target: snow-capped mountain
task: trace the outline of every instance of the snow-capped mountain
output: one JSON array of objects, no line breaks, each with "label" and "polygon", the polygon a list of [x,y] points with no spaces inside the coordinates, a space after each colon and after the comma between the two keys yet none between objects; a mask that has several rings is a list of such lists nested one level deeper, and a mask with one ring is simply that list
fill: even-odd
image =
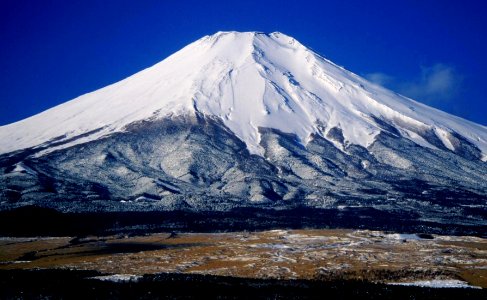
[{"label": "snow-capped mountain", "polygon": [[293,38],[277,32],[269,34],[254,32],[221,32],[199,39],[157,64],[117,83],[84,95],[24,120],[0,128],[0,168],[3,206],[32,203],[69,208],[70,203],[110,203],[118,207],[138,204],[162,208],[224,209],[250,205],[283,206],[303,205],[321,207],[367,206],[384,209],[424,206],[442,216],[451,206],[460,207],[459,216],[469,207],[481,207],[484,214],[487,197],[487,127],[454,116],[419,103],[370,82],[334,64],[301,44]]},{"label": "snow-capped mountain", "polygon": [[313,133],[325,137],[334,128],[340,128],[345,142],[367,147],[373,143],[376,136],[385,129],[376,119],[385,121],[398,130],[401,136],[406,137],[421,145],[436,148],[447,148],[453,151],[458,143],[454,135],[459,134],[473,144],[487,157],[487,128],[431,108],[375,85],[321,57],[292,38],[281,33],[264,34],[253,32],[220,32],[214,35],[203,37],[154,66],[110,86],[82,96],[25,120],[0,128],[0,154],[34,146],[54,140],[63,141],[83,134],[87,136],[62,146],[86,142],[114,132],[123,131],[126,126],[134,122],[150,119],[160,119],[168,116],[199,113],[219,118],[237,137],[244,141],[251,153],[263,155],[258,128],[263,127],[277,129],[283,132],[295,134],[305,146]]}]

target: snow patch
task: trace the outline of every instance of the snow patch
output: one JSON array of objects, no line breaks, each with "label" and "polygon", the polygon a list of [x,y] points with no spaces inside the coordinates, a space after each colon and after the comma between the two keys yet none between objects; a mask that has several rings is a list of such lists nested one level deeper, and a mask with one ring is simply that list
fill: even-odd
[{"label": "snow patch", "polygon": [[436,279],[432,280],[416,281],[410,282],[388,283],[388,284],[392,285],[411,286],[415,286],[433,288],[468,288],[481,289],[481,287],[469,285],[468,283],[460,280],[453,280],[449,279],[447,280]]},{"label": "snow patch", "polygon": [[24,164],[25,163],[19,162],[21,163],[16,164],[14,170],[11,172],[21,172],[26,173],[32,175],[37,175],[37,172],[32,169]]},{"label": "snow patch", "polygon": [[94,279],[102,281],[121,282],[136,282],[143,277],[139,275],[127,274],[115,274],[111,275],[107,275],[101,276],[91,277],[91,279]]},{"label": "snow patch", "polygon": [[395,233],[397,234],[387,234],[386,237],[390,239],[401,240],[421,240],[421,239],[418,235],[414,234],[399,234]]},{"label": "snow patch", "polygon": [[400,156],[396,153],[392,151],[384,150],[380,151],[378,151],[374,152],[374,156],[382,163],[395,167],[402,169],[407,169],[411,167],[412,167],[412,163],[408,160]]},{"label": "snow patch", "polygon": [[445,147],[452,151],[455,151],[455,149],[449,138],[450,134],[450,133],[444,130],[439,128],[435,128],[435,132],[438,137],[442,142]]}]

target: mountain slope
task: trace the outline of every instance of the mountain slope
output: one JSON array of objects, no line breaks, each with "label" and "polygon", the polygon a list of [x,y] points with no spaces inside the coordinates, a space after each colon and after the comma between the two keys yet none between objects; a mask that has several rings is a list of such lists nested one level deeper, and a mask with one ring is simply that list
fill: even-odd
[{"label": "mountain slope", "polygon": [[487,131],[485,127],[431,108],[377,86],[335,65],[283,34],[221,32],[198,40],[158,64],[120,82],[68,102],[20,122],[0,127],[0,210],[33,204],[69,211],[104,210],[228,210],[242,207],[287,208],[304,206],[342,211],[369,208],[379,211],[400,212],[413,219],[445,223],[487,225],[487,188],[486,175]]}]

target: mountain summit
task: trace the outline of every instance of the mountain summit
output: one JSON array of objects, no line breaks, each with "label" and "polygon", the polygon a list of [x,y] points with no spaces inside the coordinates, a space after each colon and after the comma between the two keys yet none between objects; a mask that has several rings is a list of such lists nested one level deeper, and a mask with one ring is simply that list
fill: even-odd
[{"label": "mountain summit", "polygon": [[299,206],[330,209],[372,208],[379,211],[401,211],[413,218],[448,222],[486,224],[487,196],[487,128],[416,102],[370,82],[330,62],[292,38],[281,33],[235,32],[220,32],[200,39],[157,64],[117,83],[84,95],[32,117],[0,128],[0,210],[32,204],[72,211],[100,209],[115,210],[227,210],[244,207],[286,208]]},{"label": "mountain summit", "polygon": [[369,147],[379,133],[385,131],[384,122],[393,127],[396,134],[409,139],[422,146],[447,149],[456,152],[462,151],[457,134],[477,148],[474,155],[483,160],[487,160],[487,128],[442,112],[411,100],[371,83],[323,58],[301,44],[293,38],[278,32],[267,34],[255,32],[220,32],[210,36],[206,36],[191,44],[159,63],[122,81],[75,99],[25,120],[0,128],[0,154],[40,145],[55,140],[56,144],[69,140],[73,141],[49,149],[49,151],[96,139],[109,134],[122,131],[130,124],[143,120],[164,118],[168,116],[199,113],[219,118],[238,138],[245,142],[249,151],[254,154],[264,155],[259,128],[271,128],[296,135],[300,143],[305,146],[312,135],[319,135],[341,147],[330,135],[340,131],[344,143]]}]

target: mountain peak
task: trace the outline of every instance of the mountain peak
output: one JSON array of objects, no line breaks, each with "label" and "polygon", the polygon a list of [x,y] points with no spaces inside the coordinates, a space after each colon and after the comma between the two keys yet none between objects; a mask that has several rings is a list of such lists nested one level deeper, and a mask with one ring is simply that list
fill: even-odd
[{"label": "mountain peak", "polygon": [[[56,141],[57,146],[49,147],[49,151],[89,141],[123,130],[129,125],[138,121],[160,119],[171,115],[192,114],[198,113],[218,118],[239,138],[246,143],[249,151],[254,154],[263,155],[263,149],[260,144],[260,128],[270,128],[295,135],[300,143],[304,145],[315,135],[324,137],[341,149],[350,144],[369,147],[382,131],[405,137],[420,145],[432,148],[445,148],[455,151],[459,136],[476,146],[487,157],[487,128],[420,104],[374,84],[336,65],[310,50],[293,38],[277,31],[272,33],[226,31],[203,37],[155,65],[119,82],[77,98],[27,119],[0,128],[0,154]],[[332,138],[339,131],[340,137]]]},{"label": "mountain peak", "polygon": [[293,38],[283,33],[277,31],[269,33],[270,32],[254,31],[248,31],[244,32],[234,31],[219,31],[215,33],[216,34],[205,36],[208,37],[219,37],[223,36],[228,35],[236,37],[243,37],[248,36],[252,37],[261,36],[273,37],[278,38],[283,37],[291,39]]},{"label": "mountain peak", "polygon": [[[267,41],[267,43],[275,43],[281,46],[285,46],[290,48],[295,47],[304,47],[292,37],[280,32],[276,32],[268,33],[256,31],[243,32],[233,31],[220,31],[212,35],[209,35],[204,37],[199,40],[201,42],[210,41],[214,43],[218,41],[225,40],[233,42],[238,44],[239,42],[251,44],[258,47],[259,43]],[[228,43],[223,43],[222,47],[224,45],[228,45]]]}]

